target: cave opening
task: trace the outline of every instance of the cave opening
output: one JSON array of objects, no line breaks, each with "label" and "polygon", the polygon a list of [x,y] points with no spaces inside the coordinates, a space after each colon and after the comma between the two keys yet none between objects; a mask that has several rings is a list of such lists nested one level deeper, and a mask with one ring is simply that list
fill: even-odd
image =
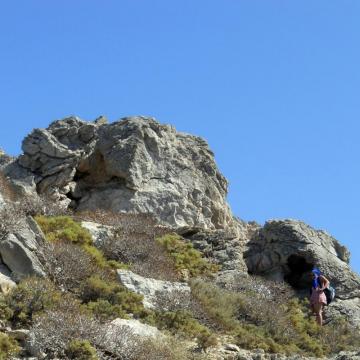
[{"label": "cave opening", "polygon": [[314,264],[306,260],[303,256],[297,255],[290,255],[287,261],[287,272],[285,273],[284,280],[288,283],[294,288],[299,290],[308,288],[311,284],[311,278],[310,273],[314,265]]}]

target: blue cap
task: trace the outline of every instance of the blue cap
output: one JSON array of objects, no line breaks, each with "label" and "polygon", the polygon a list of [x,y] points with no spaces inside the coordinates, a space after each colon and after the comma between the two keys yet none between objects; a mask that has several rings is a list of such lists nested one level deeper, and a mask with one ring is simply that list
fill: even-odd
[{"label": "blue cap", "polygon": [[321,271],[319,269],[315,268],[312,270],[312,273],[318,276],[322,275],[321,274]]}]

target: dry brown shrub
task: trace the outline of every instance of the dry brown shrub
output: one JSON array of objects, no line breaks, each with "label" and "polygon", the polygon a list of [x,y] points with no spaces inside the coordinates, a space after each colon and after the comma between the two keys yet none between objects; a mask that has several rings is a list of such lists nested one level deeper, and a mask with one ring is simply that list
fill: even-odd
[{"label": "dry brown shrub", "polygon": [[100,359],[117,359],[121,360],[137,358],[132,356],[141,345],[143,341],[137,336],[127,327],[109,324],[102,324],[95,319],[91,318],[79,305],[77,301],[67,298],[56,310],[46,311],[42,314],[36,317],[33,325],[30,330],[33,341],[33,345],[39,350],[46,353],[49,358],[56,358],[67,359],[66,353],[69,343],[73,340],[88,340],[95,349]]},{"label": "dry brown shrub", "polygon": [[156,294],[155,307],[164,311],[169,311],[174,312],[180,310],[191,310],[192,302],[191,295],[183,291],[179,290],[174,290],[172,291],[163,291],[161,292],[157,291]]},{"label": "dry brown shrub", "polygon": [[43,255],[46,260],[44,263],[47,274],[57,287],[58,287],[62,290],[67,291],[78,292],[80,288],[81,283],[95,273],[99,272],[99,268],[95,263],[94,259],[84,250],[78,246],[68,242],[55,242],[51,243],[47,242],[43,248]]},{"label": "dry brown shrub", "polygon": [[78,303],[74,300],[68,298],[56,309],[46,311],[36,317],[30,330],[33,344],[39,351],[44,352],[51,358],[59,357],[66,360],[65,352],[70,341],[74,339],[82,339],[91,341],[97,336],[99,324],[82,311]]},{"label": "dry brown shrub", "polygon": [[130,356],[129,360],[147,360],[151,359],[162,360],[180,360],[195,359],[191,354],[186,348],[185,346],[174,339],[169,338],[164,340],[158,339],[148,339],[143,340]]},{"label": "dry brown shrub", "polygon": [[45,195],[36,195],[32,196],[25,196],[21,198],[21,201],[19,201],[19,206],[26,215],[36,216],[37,215],[51,216],[72,215],[72,210],[66,207],[60,202],[56,201]]},{"label": "dry brown shrub", "polygon": [[167,253],[165,249],[155,239],[171,231],[167,227],[159,225],[151,215],[147,214],[130,214],[106,212],[100,211],[77,213],[76,217],[82,220],[91,221],[114,227],[113,236],[103,241],[101,249],[107,259],[118,261],[123,263],[130,264],[133,271],[143,276],[164,280],[178,280],[178,275],[175,270],[174,266],[174,262]]}]

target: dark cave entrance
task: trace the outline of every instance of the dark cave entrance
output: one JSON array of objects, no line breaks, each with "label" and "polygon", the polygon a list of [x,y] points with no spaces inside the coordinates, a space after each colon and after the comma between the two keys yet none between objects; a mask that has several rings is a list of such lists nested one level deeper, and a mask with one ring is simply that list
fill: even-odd
[{"label": "dark cave entrance", "polygon": [[309,262],[303,257],[299,255],[290,255],[287,261],[287,272],[285,273],[284,280],[291,285],[294,289],[305,289],[311,287],[311,280],[310,273],[313,267],[313,264]]}]

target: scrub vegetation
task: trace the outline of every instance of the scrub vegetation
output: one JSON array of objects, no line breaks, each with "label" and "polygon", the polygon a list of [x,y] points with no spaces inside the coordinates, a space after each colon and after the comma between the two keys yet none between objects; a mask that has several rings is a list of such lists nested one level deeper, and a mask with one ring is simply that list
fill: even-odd
[{"label": "scrub vegetation", "polygon": [[[360,335],[342,319],[336,319],[322,328],[317,325],[306,302],[297,299],[290,287],[250,276],[238,280],[239,286],[226,289],[215,284],[213,277],[220,268],[208,260],[187,241],[180,236],[159,225],[148,215],[108,216],[88,213],[84,214],[53,216],[39,215],[35,217],[47,240],[43,250],[47,278],[28,278],[21,280],[18,286],[0,298],[0,319],[14,328],[29,328],[43,352],[55,357],[73,359],[105,359],[109,358],[128,359],[203,359],[201,352],[195,353],[182,346],[182,342],[196,340],[198,348],[204,351],[217,345],[224,335],[243,349],[262,349],[270,353],[295,354],[321,357],[344,350],[359,349]],[[150,310],[143,307],[143,297],[125,288],[117,279],[116,269],[125,267],[144,276],[167,280],[187,280],[192,288],[190,301],[181,298],[180,294],[158,300],[159,307],[167,310]],[[123,328],[113,329],[110,322],[117,318],[133,318],[162,330],[169,338],[161,340],[146,340],[134,337]],[[99,248],[94,246],[90,233],[81,226],[81,219],[91,219],[114,227],[113,236]],[[19,351],[16,340],[0,332],[0,359],[8,359]],[[111,327],[112,341],[108,336]]]}]

